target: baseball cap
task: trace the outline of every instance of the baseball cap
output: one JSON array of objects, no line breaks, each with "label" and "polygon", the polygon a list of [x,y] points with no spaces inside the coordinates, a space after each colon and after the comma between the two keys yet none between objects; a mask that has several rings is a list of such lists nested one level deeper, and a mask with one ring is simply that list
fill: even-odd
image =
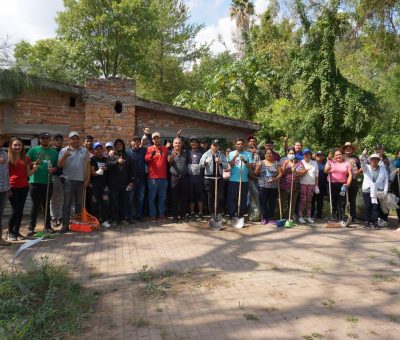
[{"label": "baseball cap", "polygon": [[211,142],[212,145],[219,145],[219,140],[217,139],[213,139]]},{"label": "baseball cap", "polygon": [[40,134],[39,132],[38,138],[50,138],[51,136],[49,132],[41,132]]},{"label": "baseball cap", "polygon": [[374,153],[372,154],[371,154],[369,158],[370,160],[374,158],[379,159],[380,161],[381,157],[378,155],[380,154]]},{"label": "baseball cap", "polygon": [[69,138],[71,138],[75,136],[80,137],[78,132],[74,131],[73,131],[69,133]]},{"label": "baseball cap", "polygon": [[56,133],[58,134],[56,134],[53,136],[54,140],[61,138],[62,140],[64,138],[62,134]]},{"label": "baseball cap", "polygon": [[378,143],[379,144],[377,144],[373,147],[376,149],[383,149],[383,145]]},{"label": "baseball cap", "polygon": [[108,147],[113,147],[113,143],[111,142],[107,142],[105,145],[106,149]]},{"label": "baseball cap", "polygon": [[103,147],[103,146],[100,142],[96,142],[95,144],[94,142],[93,149],[96,149],[98,147]]},{"label": "baseball cap", "polygon": [[189,142],[193,140],[196,140],[198,142],[199,141],[197,137],[196,136],[192,136],[189,138]]},{"label": "baseball cap", "polygon": [[302,155],[305,155],[307,153],[312,154],[311,150],[309,148],[305,148],[304,150],[303,148]]},{"label": "baseball cap", "polygon": [[152,134],[152,138],[159,137],[160,138],[161,137],[159,132],[155,132]]},{"label": "baseball cap", "polygon": [[94,139],[92,135],[86,135],[85,138],[85,140],[93,140]]},{"label": "baseball cap", "polygon": [[317,156],[320,155],[324,155],[326,154],[322,151],[317,151],[315,155]]}]

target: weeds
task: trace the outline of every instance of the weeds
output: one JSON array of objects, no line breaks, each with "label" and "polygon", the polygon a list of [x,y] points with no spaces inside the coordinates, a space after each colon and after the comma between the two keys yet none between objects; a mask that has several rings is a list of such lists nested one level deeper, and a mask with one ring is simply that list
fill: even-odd
[{"label": "weeds", "polygon": [[393,248],[389,250],[391,251],[390,252],[395,255],[399,257],[400,257],[400,248]]},{"label": "weeds", "polygon": [[70,278],[65,267],[57,266],[47,258],[39,262],[34,262],[25,270],[20,270],[13,272],[0,272],[0,338],[19,339],[31,339],[33,334],[37,339],[50,338],[62,338],[77,334],[81,331],[83,326],[90,318],[95,301],[99,294],[96,292],[87,290]]},{"label": "weeds", "polygon": [[310,335],[305,335],[304,334],[303,339],[307,340],[322,339],[324,338],[321,334],[317,333],[313,333]]},{"label": "weeds", "polygon": [[142,317],[138,318],[140,319],[133,320],[132,325],[138,328],[149,327],[150,323],[150,322]]},{"label": "weeds", "polygon": [[373,281],[378,282],[393,281],[393,278],[387,275],[385,275],[381,273],[375,273],[374,275],[373,273],[372,279]]},{"label": "weeds", "polygon": [[358,339],[359,337],[357,334],[353,333],[347,333],[347,336],[350,338]]},{"label": "weeds", "polygon": [[346,321],[352,325],[353,326],[355,326],[357,324],[358,320],[358,318],[357,317],[353,315],[350,315],[346,317]]},{"label": "weeds", "polygon": [[321,302],[321,304],[329,309],[332,309],[336,302],[330,299],[326,300],[325,300]]},{"label": "weeds", "polygon": [[259,321],[259,317],[257,315],[250,313],[244,313],[243,315],[247,321],[248,320]]}]

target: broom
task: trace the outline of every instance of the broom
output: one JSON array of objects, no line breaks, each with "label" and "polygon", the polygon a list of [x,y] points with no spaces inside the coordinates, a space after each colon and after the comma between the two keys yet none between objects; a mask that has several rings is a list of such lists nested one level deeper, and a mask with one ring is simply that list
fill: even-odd
[{"label": "broom", "polygon": [[288,221],[287,219],[284,225],[285,228],[292,228],[297,225],[296,224],[294,220],[291,220],[292,205],[293,195],[294,174],[294,168],[292,168],[291,188],[290,195],[289,213],[288,219]]},{"label": "broom", "polygon": [[283,219],[282,208],[281,198],[280,187],[280,182],[278,179],[278,195],[279,207],[280,219],[276,221],[277,228],[278,227],[284,227],[286,222],[286,219]]},{"label": "broom", "polygon": [[[70,224],[70,230],[78,232],[90,232],[95,231],[100,229],[100,224],[98,220],[95,216],[89,214],[86,209],[86,186],[83,190],[82,203],[82,210],[80,214],[76,214]],[[87,172],[87,166],[85,161],[85,179]]]},{"label": "broom", "polygon": [[328,183],[329,193],[330,211],[330,218],[326,224],[323,226],[326,228],[341,228],[341,226],[333,217],[333,212],[332,197],[331,182],[330,178],[330,174],[328,174]]}]

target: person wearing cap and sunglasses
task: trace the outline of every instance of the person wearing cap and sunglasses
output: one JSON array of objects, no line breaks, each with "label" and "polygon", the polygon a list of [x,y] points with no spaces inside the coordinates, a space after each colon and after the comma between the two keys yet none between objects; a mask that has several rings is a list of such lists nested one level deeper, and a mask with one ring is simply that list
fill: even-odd
[{"label": "person wearing cap and sunglasses", "polygon": [[44,232],[50,233],[54,232],[51,225],[50,209],[47,209],[52,195],[53,185],[50,177],[57,171],[57,163],[58,155],[56,150],[50,147],[50,141],[51,135],[47,132],[43,132],[38,135],[40,145],[30,149],[27,154],[31,161],[36,163],[39,166],[37,171],[29,177],[29,189],[32,202],[32,205],[28,230],[27,236],[33,236],[36,225],[39,208],[42,206],[43,211],[47,211],[47,216],[45,216],[46,225],[44,227]]},{"label": "person wearing cap and sunglasses", "polygon": [[12,244],[9,242],[4,240],[2,236],[2,220],[5,206],[10,187],[9,182],[9,174],[8,157],[7,152],[1,149],[5,143],[9,141],[9,136],[1,132],[0,133],[0,246],[9,246]]},{"label": "person wearing cap and sunglasses", "polygon": [[389,186],[388,175],[387,171],[384,165],[378,165],[381,159],[379,154],[375,153],[368,158],[370,164],[367,164],[367,150],[364,150],[361,156],[361,164],[364,175],[362,187],[365,213],[365,228],[369,228],[380,229],[380,225],[378,224],[378,220],[380,209],[377,197],[377,192],[379,191],[387,194]]},{"label": "person wearing cap and sunglasses", "polygon": [[[51,195],[50,205],[51,223],[53,227],[61,225],[62,221],[63,192],[61,179],[60,177],[62,174],[62,169],[58,168],[57,167],[57,171],[54,172],[52,178],[53,188],[52,197]],[[62,134],[55,134],[53,138],[54,143],[53,147],[56,151],[58,155],[63,147],[63,143],[64,139]]]},{"label": "person wearing cap and sunglasses", "polygon": [[221,214],[222,213],[224,197],[223,182],[223,171],[229,168],[228,162],[224,154],[219,149],[219,139],[214,139],[211,143],[211,148],[203,154],[201,158],[199,163],[200,167],[204,168],[204,184],[207,195],[208,200],[208,204],[211,214],[214,214],[215,188],[215,179],[217,178],[217,214]]}]

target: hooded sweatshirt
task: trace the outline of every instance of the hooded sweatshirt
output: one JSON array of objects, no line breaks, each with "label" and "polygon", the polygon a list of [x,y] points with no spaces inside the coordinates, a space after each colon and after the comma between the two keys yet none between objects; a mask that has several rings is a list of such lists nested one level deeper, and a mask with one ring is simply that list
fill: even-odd
[{"label": "hooded sweatshirt", "polygon": [[[136,176],[136,169],[131,157],[129,157],[125,150],[125,144],[123,140],[118,137],[114,142],[115,153],[114,156],[109,157],[108,170],[107,168],[108,176],[108,182],[109,186],[126,186],[130,183],[134,183],[134,180]],[[119,152],[115,147],[118,142],[121,142],[123,145],[123,149]],[[121,164],[117,163],[119,158],[123,158],[125,162]]]}]

